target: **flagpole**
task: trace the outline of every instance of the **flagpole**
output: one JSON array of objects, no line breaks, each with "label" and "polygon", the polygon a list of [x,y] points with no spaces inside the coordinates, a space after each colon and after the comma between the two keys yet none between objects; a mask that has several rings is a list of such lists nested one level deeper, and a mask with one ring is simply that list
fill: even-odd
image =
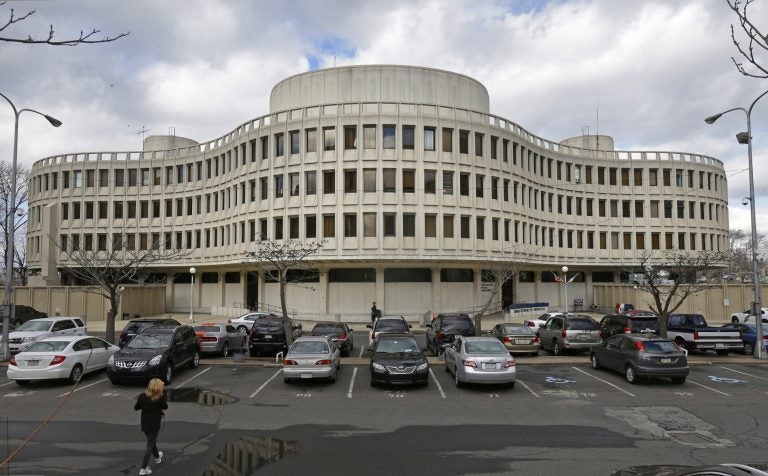
[{"label": "flagpole", "polygon": [[564,310],[566,317],[568,314],[568,299],[567,290],[568,282],[567,275],[568,267],[566,266],[562,266],[563,277],[564,295],[565,302],[564,303]]}]

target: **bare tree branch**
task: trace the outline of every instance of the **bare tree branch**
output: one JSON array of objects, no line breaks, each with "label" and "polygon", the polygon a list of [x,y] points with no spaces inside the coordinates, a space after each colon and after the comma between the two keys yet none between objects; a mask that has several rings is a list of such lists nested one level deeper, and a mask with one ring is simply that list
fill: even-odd
[{"label": "bare tree branch", "polygon": [[768,35],[763,34],[759,28],[750,20],[748,9],[753,0],[726,0],[729,7],[737,16],[742,32],[748,39],[748,47],[744,47],[741,42],[737,39],[736,31],[733,24],[731,26],[731,38],[734,45],[739,53],[750,65],[758,70],[757,72],[752,72],[745,67],[744,63],[739,61],[734,57],[731,58],[738,71],[745,76],[763,79],[768,78]]},{"label": "bare tree branch", "polygon": [[[128,36],[131,32],[121,33],[113,37],[107,36],[99,38],[101,30],[95,29],[88,33],[81,30],[78,37],[65,40],[58,40],[54,39],[55,30],[53,25],[51,24],[45,38],[38,38],[29,34],[25,34],[14,36],[0,36],[0,41],[13,43],[34,44],[44,44],[54,46],[76,46],[82,44],[90,44],[107,43],[112,42],[124,37]],[[6,22],[0,25],[0,33],[4,32],[7,28],[10,32],[11,27],[26,20],[36,13],[36,10],[31,10],[24,14],[19,16],[15,15],[14,9],[11,8]],[[4,7],[7,2],[0,2],[0,7]]]}]

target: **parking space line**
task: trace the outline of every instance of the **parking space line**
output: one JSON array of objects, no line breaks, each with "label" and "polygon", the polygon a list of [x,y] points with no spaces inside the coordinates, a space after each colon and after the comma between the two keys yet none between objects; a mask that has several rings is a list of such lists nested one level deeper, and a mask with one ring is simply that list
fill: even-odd
[{"label": "parking space line", "polygon": [[2,384],[0,384],[0,387],[2,387],[13,384],[15,382],[13,381],[9,381],[9,382]]},{"label": "parking space line", "polygon": [[604,383],[632,397],[633,397],[637,396],[625,390],[618,386],[607,381],[597,377],[591,374],[576,367],[571,367],[574,369],[584,374]]},{"label": "parking space line", "polygon": [[442,388],[442,387],[436,378],[431,368],[429,370],[429,374],[430,374],[438,389],[440,393],[442,398],[445,400],[446,396]]},{"label": "parking space line", "polygon": [[208,367],[200,372],[194,376],[190,378],[184,382],[176,386],[175,388],[179,388],[188,383],[194,379],[198,377],[209,370],[210,370],[211,367]]},{"label": "parking space line", "polygon": [[698,386],[702,387],[725,396],[729,396],[730,397],[731,395],[712,388],[698,383],[688,379],[687,382],[691,383]]},{"label": "parking space line", "polygon": [[364,347],[362,344],[360,347],[359,357],[362,358],[363,356],[364,351]]},{"label": "parking space line", "polygon": [[522,381],[518,379],[516,381],[526,388],[531,394],[537,398],[540,398],[540,396],[527,385]]},{"label": "parking space line", "polygon": [[749,376],[755,378],[764,380],[768,380],[768,378],[762,377],[744,372],[733,369],[723,366],[718,366],[721,368],[737,373]]},{"label": "parking space line", "polygon": [[[89,385],[81,386],[74,390],[74,392],[77,392],[86,388],[105,382],[107,380],[106,378],[101,380],[100,380],[90,384]],[[71,392],[69,391],[66,392],[62,394],[58,395],[57,396],[57,397],[61,397],[65,396]]]},{"label": "parking space line", "polygon": [[260,386],[256,391],[251,394],[249,398],[253,398],[256,395],[270,382],[282,372],[282,369],[279,369],[276,373]]},{"label": "parking space line", "polygon": [[353,372],[349,386],[347,396],[347,398],[352,398],[352,392],[356,376],[358,369],[357,367],[354,367]]}]

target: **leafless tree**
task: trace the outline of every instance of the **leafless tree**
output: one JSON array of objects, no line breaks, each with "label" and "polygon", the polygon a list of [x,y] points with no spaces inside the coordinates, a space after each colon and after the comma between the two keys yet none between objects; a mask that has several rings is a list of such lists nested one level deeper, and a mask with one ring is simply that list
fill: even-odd
[{"label": "leafless tree", "polygon": [[123,233],[108,233],[104,230],[106,241],[95,249],[87,250],[75,246],[70,242],[64,243],[56,241],[57,248],[66,255],[59,265],[63,274],[70,276],[78,284],[97,287],[97,293],[110,301],[110,309],[106,323],[106,339],[113,343],[115,332],[115,320],[120,304],[123,285],[137,283],[151,264],[161,262],[166,263],[176,261],[191,253],[187,250],[163,249],[158,242],[148,249],[139,250],[126,248]]},{"label": "leafless tree", "polygon": [[[83,44],[95,44],[112,42],[129,35],[130,32],[123,33],[113,36],[100,36],[102,30],[94,29],[88,33],[81,30],[79,36],[64,40],[58,40],[54,39],[55,31],[52,23],[44,37],[38,37],[25,33],[14,34],[10,31],[20,23],[27,20],[35,14],[37,10],[31,10],[21,15],[17,16],[13,8],[9,8],[8,16],[5,23],[0,23],[0,41],[13,43],[34,44],[43,44],[55,46],[75,46]],[[0,2],[0,8],[5,7],[7,2]]]},{"label": "leafless tree", "polygon": [[[286,285],[291,284],[297,284],[307,277],[317,273],[309,258],[316,253],[325,245],[325,241],[275,240],[262,239],[256,242],[256,250],[246,253],[247,258],[256,262],[257,266],[264,272],[266,276],[278,282],[281,306],[283,316],[288,316],[286,298]],[[290,275],[292,271],[298,271],[297,276],[302,276],[297,280],[291,280]]]},{"label": "leafless tree", "polygon": [[[17,167],[16,185],[11,185],[12,169],[11,163],[0,161],[0,227],[2,231],[3,261],[2,266],[4,270],[7,260],[8,243],[10,236],[8,228],[10,213],[16,213],[14,228],[15,248],[19,247],[21,243],[25,243],[25,233],[27,221],[27,206],[28,198],[27,183],[29,176],[29,171],[24,167]],[[14,272],[26,267],[25,254],[15,253]],[[15,187],[16,193],[16,204],[10,204],[10,192]]]},{"label": "leafless tree", "polygon": [[[745,276],[751,277],[752,273],[752,243],[751,234],[742,230],[738,230],[734,229],[729,231],[730,254],[730,258],[728,271],[731,275],[740,277],[742,281]],[[768,240],[765,235],[757,234],[757,252],[759,265],[761,268],[768,246]]]},{"label": "leafless tree", "polygon": [[[736,28],[731,24],[731,35],[732,41],[742,58],[741,62],[735,57],[731,58],[738,71],[745,76],[764,79],[768,78],[768,35],[764,34],[754,22],[755,18],[750,18],[749,8],[754,0],[726,0],[727,4],[737,17],[741,30],[737,38]],[[750,66],[745,66],[744,59]]]},{"label": "leafless tree", "polygon": [[482,272],[481,282],[488,283],[491,285],[490,292],[486,301],[481,309],[474,315],[475,332],[478,336],[482,334],[482,320],[488,310],[505,284],[519,273],[519,263],[511,261],[495,261],[489,263]]},{"label": "leafless tree", "polygon": [[688,251],[672,249],[657,254],[652,252],[643,252],[639,258],[639,264],[637,268],[624,270],[635,275],[634,286],[650,294],[653,301],[646,303],[652,311],[660,315],[661,331],[663,337],[667,336],[668,316],[680,307],[689,296],[697,294],[714,282],[719,282],[723,268],[727,267],[730,253],[706,250],[702,251]]}]

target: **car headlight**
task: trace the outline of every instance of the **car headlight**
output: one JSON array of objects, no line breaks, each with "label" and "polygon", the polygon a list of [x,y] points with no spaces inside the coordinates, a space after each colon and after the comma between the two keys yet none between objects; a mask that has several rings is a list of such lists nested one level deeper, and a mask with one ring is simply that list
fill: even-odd
[{"label": "car headlight", "polygon": [[162,355],[159,355],[154,357],[148,362],[149,367],[150,366],[155,366],[159,365],[162,359]]},{"label": "car headlight", "polygon": [[115,360],[114,355],[109,356],[108,365],[113,366],[114,366]]},{"label": "car headlight", "polygon": [[418,371],[422,371],[427,369],[428,367],[428,362],[424,362],[418,366],[416,370]]},{"label": "car headlight", "polygon": [[386,370],[384,366],[380,364],[376,363],[372,363],[373,370],[374,369],[379,371],[383,371],[382,372]]},{"label": "car headlight", "polygon": [[34,342],[36,339],[36,337],[23,337],[22,340],[22,342]]}]

